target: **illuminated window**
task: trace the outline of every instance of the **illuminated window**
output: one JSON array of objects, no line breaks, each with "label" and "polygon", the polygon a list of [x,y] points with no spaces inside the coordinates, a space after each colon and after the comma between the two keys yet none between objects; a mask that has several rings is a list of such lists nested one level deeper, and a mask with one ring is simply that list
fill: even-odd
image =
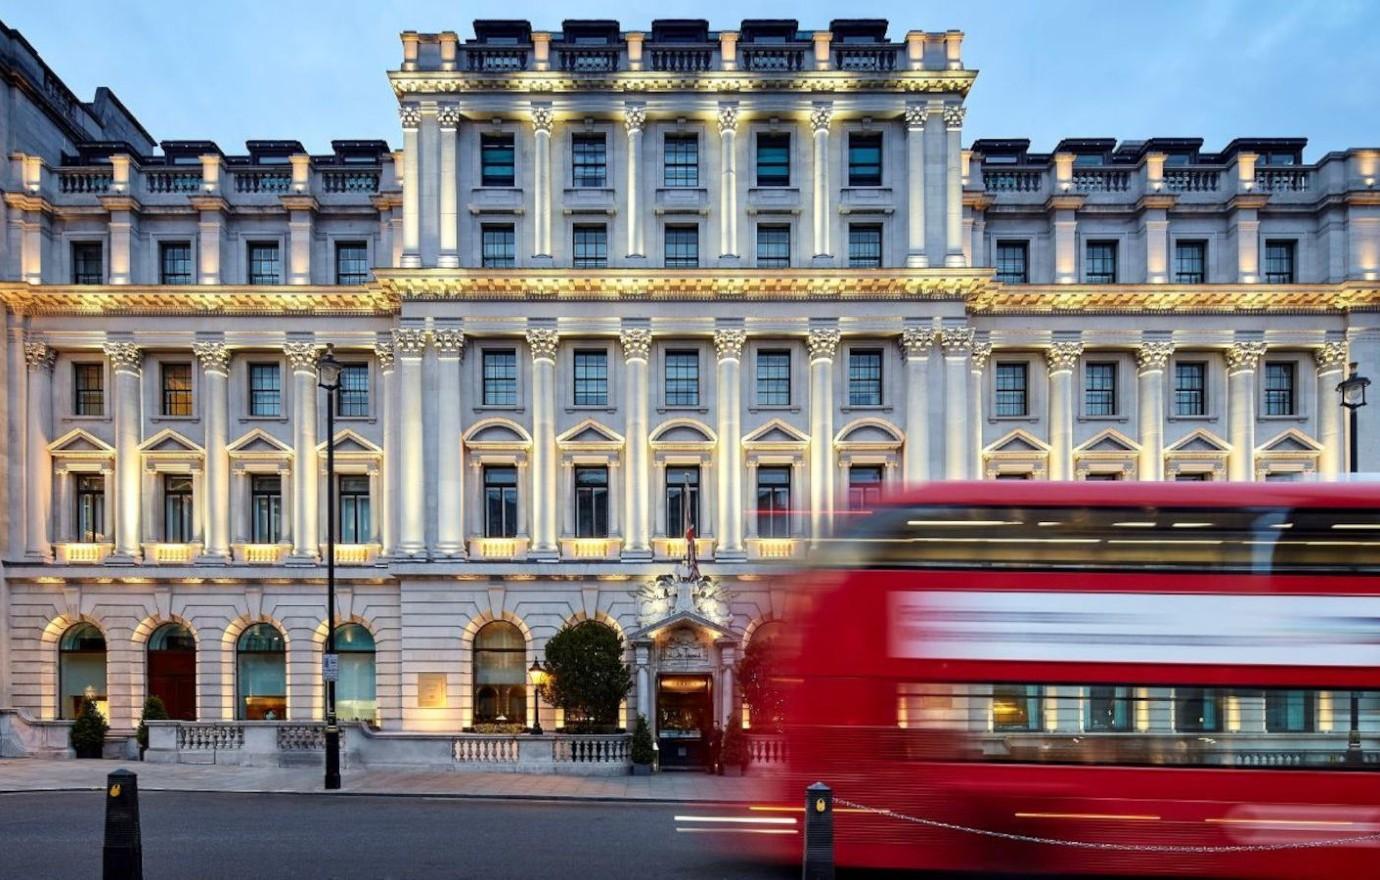
[{"label": "illuminated window", "polygon": [[1202,416],[1206,414],[1206,381],[1207,363],[1198,361],[1180,361],[1175,363],[1175,385],[1174,396],[1175,414],[1179,416]]},{"label": "illuminated window", "polygon": [[163,540],[168,543],[188,543],[194,540],[193,482],[191,475],[177,474],[164,474],[162,482],[163,490]]},{"label": "illuminated window", "polygon": [[683,536],[688,525],[693,527],[698,535],[700,531],[699,509],[700,505],[700,468],[696,466],[668,466],[665,470],[665,483],[666,535],[671,536]]},{"label": "illuminated window", "polygon": [[252,363],[248,365],[249,383],[249,415],[255,417],[276,417],[281,415],[281,373],[278,363]]},{"label": "illuminated window", "polygon": [[882,186],[882,134],[869,132],[850,132],[848,144],[848,185],[852,187],[873,186]]},{"label": "illuminated window", "polygon": [[74,719],[80,714],[84,697],[90,696],[102,708],[106,703],[106,643],[103,634],[92,623],[76,623],[64,633],[59,643],[59,717],[65,720]]},{"label": "illuminated window", "polygon": [[586,466],[574,468],[574,481],[576,524],[576,538],[603,538],[609,535],[608,514],[609,492],[609,476],[607,467]]},{"label": "illuminated window", "polygon": [[279,542],[281,535],[281,477],[276,474],[256,474],[251,476],[251,541],[256,544],[274,544]]},{"label": "illuminated window", "polygon": [[1290,416],[1296,414],[1296,364],[1292,362],[1267,362],[1265,370],[1265,415],[1274,416]]},{"label": "illuminated window", "polygon": [[371,526],[371,506],[369,476],[344,474],[338,476],[338,541],[347,544],[362,544],[372,541]]},{"label": "illuminated window", "polygon": [[503,724],[526,725],[526,643],[522,632],[512,623],[500,620],[487,623],[476,633],[474,643],[474,723],[479,724]]},{"label": "illuminated window", "polygon": [[192,416],[192,394],[191,365],[187,363],[162,363],[160,367],[161,389],[161,415],[174,417]]},{"label": "illuminated window", "polygon": [[281,632],[270,623],[258,623],[247,628],[237,641],[236,674],[237,695],[236,718],[240,720],[283,720],[287,717],[285,643]]},{"label": "illuminated window", "polygon": [[1035,731],[1041,729],[1042,707],[1042,687],[1034,685],[995,685],[992,691],[992,713],[993,729],[997,731]]},{"label": "illuminated window", "polygon": [[1085,407],[1087,416],[1115,416],[1117,412],[1117,366],[1115,362],[1088,362],[1085,367]]},{"label": "illuminated window", "polygon": [[74,415],[99,417],[104,415],[104,393],[103,389],[104,367],[102,363],[73,363],[74,394]]},{"label": "illuminated window", "polygon": [[368,630],[359,624],[349,623],[336,627],[335,649],[339,656],[338,677],[336,685],[336,712],[340,721],[376,721],[378,713],[375,667],[375,640]]},{"label": "illuminated window", "polygon": [[790,467],[758,467],[756,493],[758,536],[765,538],[790,538],[791,525],[790,518],[791,474]]},{"label": "illuminated window", "polygon": [[698,162],[698,139],[696,135],[668,135],[664,139],[664,169],[663,186],[668,187],[699,187]]},{"label": "illuminated window", "polygon": [[509,466],[485,466],[483,470],[485,537],[494,538],[516,537],[518,529],[518,493],[516,468]]},{"label": "illuminated window", "polygon": [[76,538],[79,542],[88,543],[105,541],[104,515],[105,509],[105,477],[101,474],[75,474],[75,500]]}]

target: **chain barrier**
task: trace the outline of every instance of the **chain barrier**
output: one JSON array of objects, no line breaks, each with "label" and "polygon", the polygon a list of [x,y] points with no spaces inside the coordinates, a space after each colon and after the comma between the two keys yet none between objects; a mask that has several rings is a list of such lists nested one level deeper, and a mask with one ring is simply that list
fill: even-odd
[{"label": "chain barrier", "polygon": [[871,814],[932,828],[1012,841],[1098,851],[1199,855],[1229,854],[1316,849],[1380,841],[1380,832],[1341,838],[1332,838],[1274,844],[1211,846],[1104,843],[1100,842],[1057,839],[971,827],[941,821],[910,816],[890,810],[875,808],[835,796],[834,805],[860,810]]}]

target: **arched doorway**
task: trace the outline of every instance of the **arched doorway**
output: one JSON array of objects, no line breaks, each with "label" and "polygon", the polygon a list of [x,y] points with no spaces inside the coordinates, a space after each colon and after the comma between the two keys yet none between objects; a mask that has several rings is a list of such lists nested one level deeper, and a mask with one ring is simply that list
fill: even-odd
[{"label": "arched doorway", "polygon": [[501,620],[488,623],[477,632],[474,642],[474,723],[526,726],[527,693],[526,684],[526,641],[520,629],[510,622]]},{"label": "arched doorway", "polygon": [[240,720],[281,720],[287,717],[285,660],[285,643],[281,632],[271,624],[259,623],[251,626],[242,633],[237,643],[237,696],[236,717]]},{"label": "arched doorway", "polygon": [[339,657],[338,680],[336,686],[336,712],[338,720],[376,722],[378,706],[376,697],[375,646],[374,638],[365,627],[355,623],[347,623],[336,628],[335,647]]},{"label": "arched doorway", "polygon": [[82,622],[70,627],[62,636],[59,645],[59,719],[74,719],[80,714],[83,698],[90,696],[103,716],[109,719],[109,713],[106,682],[106,644],[103,634],[93,624]]},{"label": "arched doorway", "polygon": [[158,696],[163,702],[170,718],[178,720],[196,720],[196,641],[190,630],[178,623],[165,623],[157,628],[149,638],[147,649],[146,696]]}]

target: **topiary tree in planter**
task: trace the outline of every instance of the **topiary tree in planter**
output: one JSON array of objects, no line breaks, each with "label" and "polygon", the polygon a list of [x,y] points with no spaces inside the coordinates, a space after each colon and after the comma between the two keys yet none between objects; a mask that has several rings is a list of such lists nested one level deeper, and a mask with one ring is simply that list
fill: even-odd
[{"label": "topiary tree in planter", "polygon": [[649,775],[655,758],[655,751],[649,725],[645,716],[639,714],[636,723],[631,743],[631,755],[634,775]]},{"label": "topiary tree in planter", "polygon": [[80,712],[73,724],[69,735],[70,743],[78,758],[100,758],[109,726],[91,698],[83,698]]},{"label": "topiary tree in planter", "polygon": [[726,775],[736,775],[745,772],[750,761],[750,755],[746,735],[737,719],[732,719],[725,729],[723,736],[721,758],[723,768]]},{"label": "topiary tree in planter", "polygon": [[737,676],[753,729],[769,732],[779,732],[785,713],[785,694],[779,682],[780,673],[777,668],[777,655],[770,640],[754,638],[748,645],[738,665]]},{"label": "topiary tree in planter", "polygon": [[546,687],[548,703],[564,711],[566,730],[579,733],[610,732],[616,728],[619,707],[632,688],[631,668],[624,662],[624,645],[622,637],[610,627],[597,621],[583,621],[564,627],[546,643],[546,661],[551,675]]},{"label": "topiary tree in planter", "polygon": [[141,760],[144,751],[149,747],[149,732],[146,722],[152,720],[168,720],[170,717],[161,698],[154,694],[146,698],[140,723],[136,731],[136,739],[140,748]]}]

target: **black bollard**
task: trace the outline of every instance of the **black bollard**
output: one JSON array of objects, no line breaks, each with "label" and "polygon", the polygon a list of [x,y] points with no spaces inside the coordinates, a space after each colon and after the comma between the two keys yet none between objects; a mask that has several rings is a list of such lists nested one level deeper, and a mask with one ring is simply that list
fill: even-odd
[{"label": "black bollard", "polygon": [[830,787],[820,781],[805,788],[803,880],[835,880],[833,794]]},{"label": "black bollard", "polygon": [[109,774],[106,789],[106,816],[103,855],[103,880],[142,880],[142,854],[137,785],[137,775],[122,768]]}]

